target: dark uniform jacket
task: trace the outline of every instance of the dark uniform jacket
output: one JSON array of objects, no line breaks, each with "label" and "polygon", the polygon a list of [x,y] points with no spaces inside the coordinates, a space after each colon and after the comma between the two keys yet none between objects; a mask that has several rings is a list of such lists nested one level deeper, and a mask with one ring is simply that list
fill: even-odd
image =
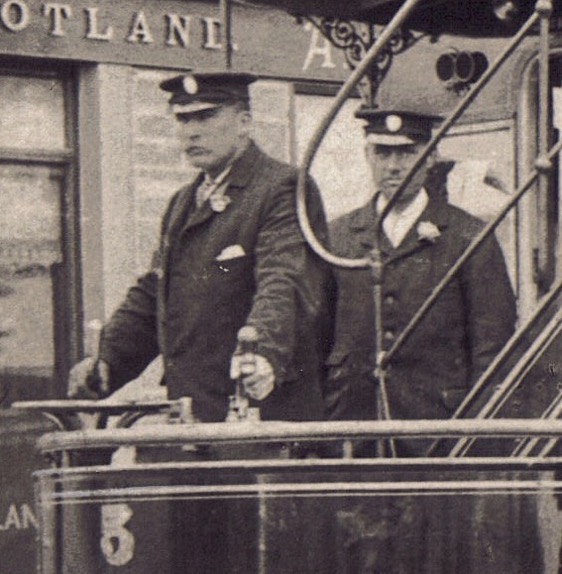
[{"label": "dark uniform jacket", "polygon": [[[388,371],[387,386],[391,417],[395,419],[426,419],[450,417],[469,389],[513,332],[516,316],[514,297],[502,254],[496,239],[492,237],[473,255],[457,274],[392,361]],[[384,234],[382,247],[384,266],[382,306],[383,350],[387,352],[420,306],[482,228],[482,223],[466,213],[446,203],[440,194],[426,186],[430,201],[424,212],[398,248],[394,249]],[[326,388],[330,417],[336,419],[375,419],[377,415],[373,370],[375,366],[373,281],[370,269],[337,269],[338,297],[335,343],[329,358],[330,373]],[[347,257],[365,257],[374,243],[374,201],[334,221],[331,227],[331,241],[335,252]],[[435,239],[419,233],[418,227],[421,222],[433,224],[440,234]]]},{"label": "dark uniform jacket", "polygon": [[[150,271],[130,290],[125,301],[114,314],[102,335],[99,356],[110,364],[113,389],[139,375],[152,359],[162,352],[169,397],[192,396],[195,416],[204,421],[224,421],[229,395],[234,393],[234,384],[229,378],[230,359],[235,350],[237,331],[246,324],[255,326],[259,335],[257,352],[267,358],[275,372],[276,388],[265,400],[257,403],[263,419],[309,420],[323,417],[323,406],[319,382],[321,367],[325,357],[320,356],[324,341],[323,322],[326,269],[307,247],[298,226],[295,201],[297,174],[295,169],[270,159],[252,143],[231,169],[225,194],[231,201],[223,211],[214,212],[208,201],[199,209],[195,208],[194,195],[203,178],[202,174],[173,197],[163,220],[161,244]],[[321,235],[326,233],[324,216],[318,191],[311,181],[308,203],[310,220]]]}]

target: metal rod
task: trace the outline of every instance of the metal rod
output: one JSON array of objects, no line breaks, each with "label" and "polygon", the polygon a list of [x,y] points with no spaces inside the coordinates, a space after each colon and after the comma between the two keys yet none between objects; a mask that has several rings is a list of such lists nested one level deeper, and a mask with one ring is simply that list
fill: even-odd
[{"label": "metal rod", "polygon": [[[384,458],[352,458],[352,452],[343,452],[342,458],[309,458],[305,459],[293,458],[269,458],[206,460],[179,460],[163,462],[134,462],[134,472],[154,471],[157,466],[160,476],[194,469],[199,473],[214,476],[220,471],[230,472],[234,470],[255,471],[266,474],[282,469],[297,470],[304,469],[308,472],[315,470],[329,470],[336,469],[357,470],[373,469],[382,470],[429,470],[438,472],[447,469],[488,470],[552,470],[562,465],[562,457],[551,457],[545,458],[534,456],[523,459],[506,456],[483,456],[460,458],[426,457]],[[80,476],[95,469],[96,477],[106,479],[122,474],[124,468],[111,465],[89,465],[63,468],[53,468],[36,471],[35,475],[40,479],[46,476],[58,479],[63,476],[68,479]],[[343,441],[343,447],[347,443],[353,447],[352,440]]]},{"label": "metal rod", "polygon": [[[542,415],[540,420],[553,420],[559,418],[562,413],[562,392],[560,392],[555,399]],[[513,451],[511,456],[516,457],[525,457],[530,456],[535,447],[539,442],[538,438],[522,440]]]},{"label": "metal rod", "polygon": [[468,410],[472,405],[474,401],[492,377],[511,354],[517,345],[520,344],[523,337],[533,326],[545,310],[552,304],[562,291],[562,277],[557,283],[555,287],[545,295],[533,313],[524,324],[519,327],[478,380],[473,386],[451,418],[459,418],[465,415]]},{"label": "metal rod", "polygon": [[[561,488],[562,481],[542,478],[518,479],[514,477],[491,479],[487,477],[479,480],[474,478],[434,480],[434,475],[421,480],[376,481],[377,477],[370,481],[328,481],[292,482],[287,478],[281,482],[238,484],[213,484],[201,485],[195,484],[132,486],[101,488],[82,490],[68,490],[49,501],[52,505],[63,506],[73,504],[112,503],[154,500],[212,500],[233,498],[237,500],[247,498],[263,500],[285,497],[295,498],[302,497],[342,496],[346,498],[354,496],[393,496],[408,495],[413,496],[455,494],[469,495],[474,494],[521,494],[550,493]],[[259,567],[258,574],[267,572]],[[265,523],[260,519],[260,531]]]},{"label": "metal rod", "polygon": [[41,535],[40,542],[37,546],[39,562],[41,566],[40,574],[56,574],[62,571],[61,556],[61,531],[55,527],[60,523],[62,511],[58,505],[52,504],[51,500],[59,494],[60,487],[56,482],[44,477],[38,477],[34,482],[34,498],[38,515]]},{"label": "metal rod", "polygon": [[[522,338],[535,324],[548,307],[553,304],[562,291],[562,279],[560,279],[552,290],[543,297],[531,316],[516,331],[493,360],[478,380],[472,387],[460,405],[450,419],[457,419],[463,417],[468,411],[483,390],[498,370],[511,355],[516,346],[521,343]],[[434,443],[427,451],[429,456],[433,453],[438,443]]]},{"label": "metal rod", "polygon": [[504,405],[521,381],[525,377],[538,361],[542,355],[541,351],[549,347],[562,331],[562,308],[556,314],[549,324],[540,334],[518,362],[518,363],[498,388],[497,394],[497,398],[488,402],[475,418],[489,418],[495,416]]},{"label": "metal rod", "polygon": [[110,415],[114,415],[121,414],[125,412],[135,412],[142,411],[151,412],[171,409],[176,403],[176,401],[167,400],[145,401],[139,401],[135,402],[127,401],[102,401],[65,399],[62,400],[17,401],[11,404],[11,408],[40,412],[48,412],[54,414],[73,414],[77,412],[92,413],[102,413]]},{"label": "metal rod", "polygon": [[539,54],[539,83],[538,106],[538,158],[536,164],[539,171],[537,201],[537,221],[538,245],[536,278],[539,288],[544,285],[548,272],[548,222],[547,218],[548,208],[549,173],[551,165],[545,156],[548,148],[549,126],[549,20],[552,9],[552,3],[548,0],[538,0],[535,9],[540,19]]},{"label": "metal rod", "polygon": [[233,50],[232,37],[232,9],[231,0],[220,0],[220,10],[222,22],[222,29],[224,38],[223,43],[223,49],[225,57],[225,68],[229,71],[232,67],[232,54]]},{"label": "metal rod", "polygon": [[[382,299],[383,295],[382,288],[384,269],[380,244],[381,237],[377,234],[374,239],[374,245],[369,257],[373,280],[373,300],[375,336],[376,362],[374,373],[378,386],[376,391],[376,395],[378,418],[382,420],[391,420],[391,416],[390,405],[388,397],[386,382],[386,370],[382,368],[383,346],[383,334],[384,326],[382,312]],[[388,444],[391,457],[396,457],[396,448],[393,439],[389,439]],[[381,457],[385,455],[384,443],[379,443],[379,449]]]},{"label": "metal rod", "polygon": [[548,456],[554,447],[558,444],[559,440],[559,438],[554,438],[556,439],[549,439],[546,443],[542,450],[539,452],[538,456],[540,457],[544,457]]},{"label": "metal rod", "polygon": [[562,329],[562,308],[554,316],[546,327],[543,329],[504,380],[498,387],[495,394],[477,414],[474,418],[479,419],[489,418],[496,415],[511,395],[515,388],[534,365],[540,359],[542,350],[550,345],[556,338]]},{"label": "metal rod", "polygon": [[[507,377],[498,387],[495,393],[477,415],[474,420],[490,419],[496,415],[524,378],[540,358],[542,349],[549,346],[562,330],[562,310],[559,310],[548,326],[533,343],[530,347],[519,360],[516,366],[512,369]],[[473,439],[468,439],[464,438],[451,451],[450,456],[462,456],[467,453],[468,449],[473,444]]]},{"label": "metal rod", "polygon": [[454,437],[473,436],[483,438],[525,436],[538,437],[562,437],[562,420],[493,419],[483,420],[465,419],[461,420],[357,421],[295,422],[270,421],[255,423],[202,423],[190,425],[149,425],[128,429],[93,429],[76,431],[49,433],[39,438],[38,447],[43,453],[69,450],[111,448],[127,445],[165,445],[272,442],[357,439],[368,438],[374,439],[401,438]]}]

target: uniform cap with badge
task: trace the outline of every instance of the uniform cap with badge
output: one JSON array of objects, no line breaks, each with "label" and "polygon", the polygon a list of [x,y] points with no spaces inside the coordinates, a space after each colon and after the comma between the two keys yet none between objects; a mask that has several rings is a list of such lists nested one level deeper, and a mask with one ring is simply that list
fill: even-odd
[{"label": "uniform cap with badge", "polygon": [[381,145],[392,146],[409,145],[421,142],[428,142],[431,138],[432,130],[437,123],[443,119],[439,116],[404,110],[383,110],[376,108],[361,107],[355,114],[356,117],[366,121],[364,128],[367,142]]},{"label": "uniform cap with badge", "polygon": [[185,115],[216,108],[226,104],[232,104],[238,102],[246,102],[250,100],[249,85],[258,79],[254,74],[235,72],[189,72],[189,73],[177,76],[164,81],[159,85],[161,89],[172,94],[169,101],[173,113],[177,115]]}]

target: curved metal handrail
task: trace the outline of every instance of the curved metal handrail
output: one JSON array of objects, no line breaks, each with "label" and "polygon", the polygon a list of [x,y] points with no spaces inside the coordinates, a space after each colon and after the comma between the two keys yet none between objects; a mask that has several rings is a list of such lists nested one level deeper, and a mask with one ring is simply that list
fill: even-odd
[{"label": "curved metal handrail", "polygon": [[[373,262],[368,258],[350,259],[337,256],[328,251],[317,239],[308,219],[306,204],[306,181],[309,169],[321,141],[337,112],[366,71],[367,67],[380,50],[382,44],[395,33],[393,20],[356,69],[339,92],[332,106],[311,139],[305,153],[299,175],[297,190],[297,209],[301,230],[311,248],[322,258],[333,265],[345,268],[363,268],[371,266]],[[377,220],[377,238],[382,232],[382,223],[419,168],[432,152],[447,131],[468,107],[526,36],[541,17],[538,9],[524,24],[492,64],[441,125],[417,159],[412,167]],[[485,228],[435,288],[405,328],[400,334],[389,351],[380,357],[377,368],[380,372],[387,366],[435,302],[437,298],[472,254],[497,227],[509,211],[528,190],[540,175],[536,169],[533,174],[504,208]],[[548,157],[549,161],[560,152],[560,147],[555,147]]]},{"label": "curved metal handrail", "polygon": [[79,413],[89,415],[99,415],[100,419],[105,423],[110,416],[118,417],[116,427],[127,427],[131,425],[142,417],[162,413],[171,413],[181,407],[181,401],[162,400],[128,401],[102,400],[79,400],[66,399],[58,400],[19,401],[12,403],[11,408],[40,413],[56,423],[61,430],[68,430],[81,425],[77,422],[76,417]]},{"label": "curved metal handrail", "polygon": [[311,164],[323,138],[333,120],[353,90],[368,70],[371,64],[377,57],[383,48],[392,38],[416,6],[422,0],[407,0],[368,51],[339,91],[328,111],[313,134],[305,150],[298,177],[297,188],[297,211],[300,227],[307,242],[314,251],[327,262],[337,266],[351,268],[361,268],[369,266],[368,259],[350,259],[337,256],[328,251],[316,237],[308,218],[306,206],[306,182]]},{"label": "curved metal handrail", "polygon": [[[400,11],[386,28],[339,91],[331,107],[314,133],[305,151],[299,173],[297,188],[297,211],[302,232],[310,247],[327,262],[343,268],[365,268],[371,264],[368,258],[353,259],[340,257],[327,250],[317,238],[308,218],[306,204],[306,182],[312,162],[323,138],[333,120],[347,98],[366,72],[368,67],[384,46],[392,37],[407,15]],[[432,152],[447,131],[457,120],[487,84],[496,72],[504,63],[523,40],[541,16],[536,11],[525,23],[511,40],[503,51],[459,103],[450,115],[446,118],[417,159],[412,167],[381,214],[378,223],[378,233],[382,228],[382,222],[413,177],[415,173]],[[407,10],[410,3],[406,3],[401,10]]]}]

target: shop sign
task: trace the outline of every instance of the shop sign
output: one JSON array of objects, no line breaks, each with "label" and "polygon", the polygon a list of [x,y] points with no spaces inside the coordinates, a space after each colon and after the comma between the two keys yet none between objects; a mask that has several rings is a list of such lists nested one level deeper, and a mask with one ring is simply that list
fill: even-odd
[{"label": "shop sign", "polygon": [[[6,0],[0,3],[0,53],[4,54],[178,68],[191,67],[224,67],[223,31],[218,2],[199,2],[156,0],[149,2],[138,0],[122,0],[118,3],[108,0],[64,0],[59,2],[31,0]],[[233,67],[267,75],[342,80],[348,75],[342,54],[335,49],[309,24],[300,24],[288,14],[267,8],[234,4],[233,13]]]},{"label": "shop sign", "polygon": [[25,503],[20,505],[14,503],[9,505],[9,507],[5,513],[0,513],[0,534],[2,531],[15,530],[25,530],[33,527],[38,530],[38,521],[31,509],[31,505]]}]

